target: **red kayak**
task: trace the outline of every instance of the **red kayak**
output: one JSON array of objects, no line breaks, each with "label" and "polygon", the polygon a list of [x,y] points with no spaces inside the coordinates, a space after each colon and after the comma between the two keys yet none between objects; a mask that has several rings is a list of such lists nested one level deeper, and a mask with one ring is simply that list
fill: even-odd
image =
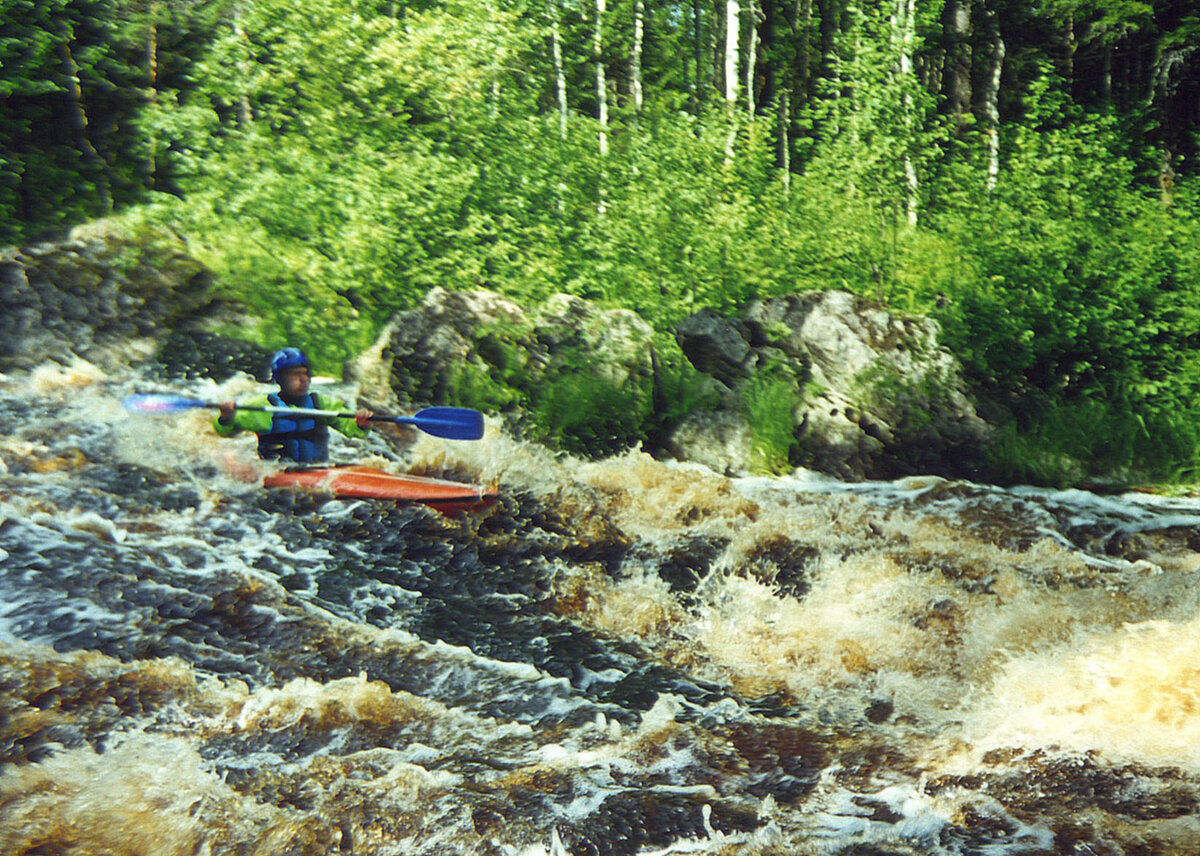
[{"label": "red kayak", "polygon": [[339,466],[335,467],[305,468],[293,469],[267,476],[262,483],[269,488],[298,488],[331,493],[340,498],[375,499],[424,504],[434,508],[451,517],[467,512],[483,509],[496,501],[498,494],[481,486],[440,479],[393,473],[365,466]]}]

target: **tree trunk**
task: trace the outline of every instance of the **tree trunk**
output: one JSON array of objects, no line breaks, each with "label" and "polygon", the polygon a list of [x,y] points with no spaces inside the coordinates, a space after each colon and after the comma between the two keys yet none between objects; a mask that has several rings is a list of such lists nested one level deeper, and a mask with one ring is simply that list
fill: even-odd
[{"label": "tree trunk", "polygon": [[999,18],[995,9],[988,8],[984,13],[988,44],[987,62],[988,66],[983,95],[984,129],[987,139],[987,190],[994,190],[998,182],[999,168],[999,136],[1000,120],[998,104],[1002,70],[1006,49],[999,27]]},{"label": "tree trunk", "polygon": [[[762,31],[763,77],[761,101],[764,105],[773,105],[776,111],[775,167],[783,172],[785,184],[789,179],[790,126],[787,63],[779,56],[784,44],[780,37],[782,12],[780,8],[780,0],[762,0]],[[791,22],[794,35],[799,38],[794,18]]]},{"label": "tree trunk", "polygon": [[563,62],[561,38],[561,19],[560,0],[550,0],[552,56],[559,121],[560,140],[565,141],[567,136],[568,108],[566,79]]},{"label": "tree trunk", "polygon": [[1112,71],[1113,49],[1111,44],[1106,43],[1103,47],[1103,63],[1101,83],[1101,96],[1106,109],[1111,109],[1112,105]]},{"label": "tree trunk", "polygon": [[595,11],[596,15],[593,45],[593,55],[596,71],[596,88],[599,131],[599,154],[601,161],[598,192],[598,213],[603,215],[606,209],[604,184],[605,180],[604,162],[608,155],[608,115],[607,82],[602,53],[602,30],[607,0],[596,0]]},{"label": "tree trunk", "polygon": [[971,10],[971,0],[947,0],[943,14],[943,29],[945,44],[943,75],[943,92],[957,131],[961,134],[966,128],[972,99],[971,76],[972,59],[970,42]]},{"label": "tree trunk", "polygon": [[913,44],[915,36],[915,0],[896,0],[894,32],[897,39],[900,85],[902,93],[902,118],[904,155],[903,166],[907,190],[905,204],[907,220],[910,226],[916,226],[918,217],[918,179],[911,152],[913,144],[914,125],[912,116],[913,102],[910,89],[914,85],[913,62]]},{"label": "tree trunk", "polygon": [[1068,92],[1072,93],[1074,97],[1078,97],[1075,76],[1076,53],[1078,47],[1076,38],[1074,12],[1068,9],[1064,35],[1064,46],[1065,74]]},{"label": "tree trunk", "polygon": [[[157,18],[160,6],[154,1],[150,7],[150,17],[147,36],[146,54],[148,91],[147,96],[149,105],[153,108],[157,103],[158,49],[158,37]],[[155,189],[157,169],[157,141],[155,132],[151,129],[148,134],[147,149],[148,149],[143,180],[144,186],[150,190]]]},{"label": "tree trunk", "polygon": [[693,95],[693,105],[694,113],[698,118],[701,112],[704,96],[703,88],[704,78],[702,71],[704,63],[704,49],[702,29],[702,0],[693,0],[693,44],[695,68],[695,75]]},{"label": "tree trunk", "polygon": [[634,106],[635,114],[640,117],[643,107],[642,59],[644,35],[644,19],[645,13],[644,0],[635,0],[634,11],[634,35],[630,62],[631,90]]},{"label": "tree trunk", "polygon": [[68,104],[70,120],[76,141],[85,163],[92,168],[101,205],[101,214],[109,214],[113,208],[113,202],[109,178],[107,171],[107,165],[94,146],[90,138],[90,128],[78,66],[70,47],[71,35],[68,27],[64,25],[61,40],[58,45],[58,55],[68,82]]},{"label": "tree trunk", "polygon": [[756,109],[755,96],[755,86],[758,46],[757,12],[754,0],[747,0],[747,8],[749,23],[748,43],[746,56],[745,77],[746,103],[748,115],[753,118]]},{"label": "tree trunk", "polygon": [[789,6],[790,12],[789,19],[792,29],[797,35],[794,85],[791,89],[795,100],[802,104],[807,101],[811,76],[812,54],[813,0],[798,0]]},{"label": "tree trunk", "polygon": [[726,115],[730,124],[725,151],[725,162],[728,167],[733,163],[737,131],[736,116],[736,106],[738,91],[738,82],[740,27],[740,9],[738,0],[726,0],[725,11],[726,36],[724,55],[723,78]]},{"label": "tree trunk", "polygon": [[738,0],[726,0],[726,35],[724,57],[724,94],[726,105],[731,114],[736,103],[738,84],[738,69],[740,30],[740,9]]},{"label": "tree trunk", "polygon": [[760,99],[763,105],[774,105],[778,96],[781,74],[781,63],[776,57],[778,38],[778,0],[762,0],[759,7],[761,14],[761,30],[760,41],[763,58],[762,63],[763,74]]},{"label": "tree trunk", "polygon": [[[820,32],[820,66],[816,76],[827,81],[831,98],[836,102],[841,97],[842,81],[839,41],[841,30],[841,21],[842,9],[839,0],[817,0]],[[836,110],[832,110],[828,119],[832,127],[832,132],[836,134],[839,122]]]}]

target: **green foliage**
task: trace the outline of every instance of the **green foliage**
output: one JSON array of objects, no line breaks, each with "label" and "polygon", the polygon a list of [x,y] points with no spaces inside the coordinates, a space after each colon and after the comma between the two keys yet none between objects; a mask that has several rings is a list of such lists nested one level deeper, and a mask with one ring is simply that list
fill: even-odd
[{"label": "green foliage", "polygon": [[588,371],[561,373],[540,384],[534,395],[531,410],[537,434],[556,448],[575,454],[590,457],[598,457],[620,453],[637,444],[643,437],[651,409],[650,396],[641,383],[618,380]]},{"label": "green foliage", "polygon": [[927,371],[918,375],[905,375],[891,367],[876,363],[855,377],[854,390],[862,406],[889,415],[888,421],[904,432],[915,432],[931,424],[935,413],[948,411],[952,405],[951,398],[952,386],[951,379],[936,371]]},{"label": "green foliage", "polygon": [[610,375],[605,365],[589,367],[583,348],[563,348],[556,353],[550,370],[531,371],[532,352],[537,348],[534,331],[503,322],[482,328],[474,337],[477,357],[464,362],[453,370],[447,400],[455,405],[512,415],[516,426],[525,435],[572,454],[595,457],[621,452],[641,442],[651,430],[654,417],[652,384],[642,378],[617,378]]},{"label": "green foliage", "polygon": [[457,406],[466,407],[492,413],[504,412],[525,402],[525,396],[517,389],[496,378],[493,371],[486,365],[471,360],[455,368],[451,375],[448,403]]},{"label": "green foliage", "polygon": [[767,372],[751,378],[745,385],[742,392],[742,403],[752,435],[752,459],[750,466],[752,472],[777,474],[788,471],[790,458],[797,444],[795,433],[795,411],[802,400],[794,379]]},{"label": "green foliage", "polygon": [[1095,479],[1121,483],[1195,483],[1200,480],[1200,423],[1195,412],[1156,412],[1148,416],[1094,398],[1046,407],[1032,424],[1021,426],[1011,421],[1001,426],[995,443],[989,450],[991,472],[1002,482],[1033,483],[1064,487]]},{"label": "green foliage", "polygon": [[715,381],[709,376],[698,372],[675,346],[661,349],[666,353],[659,359],[655,380],[655,408],[654,417],[658,431],[664,431],[676,425],[693,412],[713,410],[719,405],[720,397]]},{"label": "green foliage", "polygon": [[969,276],[943,279],[939,285],[947,301],[940,312],[948,342],[963,360],[970,377],[989,397],[1013,411],[1036,414],[1042,406],[1095,393],[1110,401],[1162,406],[1169,398],[1193,394],[1171,382],[1194,346],[1191,323],[1200,311],[1200,272],[1191,264],[1198,223],[1186,208],[1164,206],[1156,196],[1135,187],[1132,164],[1120,156],[1116,131],[1103,120],[1065,131],[1017,132],[1007,179],[985,205],[968,205],[939,217],[942,240],[956,249]]},{"label": "green foliage", "polygon": [[450,403],[494,413],[501,413],[528,404],[528,373],[529,351],[520,343],[528,337],[530,331],[516,328],[508,324],[498,323],[482,328],[475,337],[475,349],[481,358],[465,361],[452,372],[448,394]]}]

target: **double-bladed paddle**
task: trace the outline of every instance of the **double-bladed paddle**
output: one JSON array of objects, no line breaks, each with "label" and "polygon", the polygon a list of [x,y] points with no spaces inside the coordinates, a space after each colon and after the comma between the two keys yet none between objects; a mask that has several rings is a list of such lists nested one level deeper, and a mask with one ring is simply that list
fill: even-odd
[{"label": "double-bladed paddle", "polygon": [[[372,415],[371,421],[412,425],[431,435],[454,440],[478,440],[484,435],[484,415],[478,411],[465,408],[435,406],[423,409],[411,416]],[[175,413],[198,408],[220,409],[221,404],[172,394],[135,394],[125,398],[123,403],[127,410],[150,413]],[[300,416],[354,418],[355,414],[310,408],[238,405],[238,409]]]}]

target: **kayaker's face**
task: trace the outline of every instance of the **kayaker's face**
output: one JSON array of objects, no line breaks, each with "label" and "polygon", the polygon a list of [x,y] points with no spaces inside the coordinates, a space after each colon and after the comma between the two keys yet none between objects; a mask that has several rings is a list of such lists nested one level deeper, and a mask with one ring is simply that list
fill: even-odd
[{"label": "kayaker's face", "polygon": [[286,399],[296,399],[307,395],[311,379],[309,371],[305,366],[286,369],[280,374],[279,379],[282,397]]}]

